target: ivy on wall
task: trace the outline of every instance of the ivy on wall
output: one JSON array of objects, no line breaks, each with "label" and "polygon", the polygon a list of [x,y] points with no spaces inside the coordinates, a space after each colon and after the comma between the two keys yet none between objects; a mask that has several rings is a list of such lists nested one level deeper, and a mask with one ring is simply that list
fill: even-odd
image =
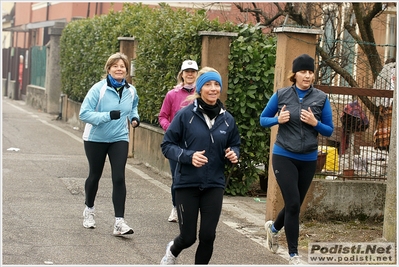
[{"label": "ivy on wall", "polygon": [[257,165],[268,162],[269,150],[269,131],[259,127],[259,116],[273,92],[275,53],[275,38],[264,34],[258,25],[234,25],[230,23],[220,23],[216,20],[209,21],[204,10],[192,11],[181,9],[174,10],[166,4],[160,4],[159,8],[151,8],[140,3],[127,3],[120,12],[110,12],[109,14],[70,22],[63,31],[61,38],[61,73],[62,91],[72,100],[81,102],[92,85],[100,80],[104,73],[104,65],[110,55],[119,51],[118,37],[135,37],[138,41],[137,57],[135,63],[136,72],[133,81],[139,95],[139,113],[142,121],[158,126],[157,117],[165,95],[177,82],[176,78],[182,62],[187,59],[195,60],[200,64],[202,38],[198,35],[198,31],[215,31],[238,32],[238,37],[231,43],[229,74],[228,98],[225,105],[236,119],[242,139],[240,164],[227,170],[231,177],[226,193],[234,195],[245,195],[253,183],[259,180],[261,172]]}]

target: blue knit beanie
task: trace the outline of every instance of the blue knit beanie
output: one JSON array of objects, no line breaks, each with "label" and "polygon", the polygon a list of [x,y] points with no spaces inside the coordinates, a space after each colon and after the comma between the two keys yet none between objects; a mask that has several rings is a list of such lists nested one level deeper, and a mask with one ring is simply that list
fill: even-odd
[{"label": "blue knit beanie", "polygon": [[220,84],[221,90],[222,92],[222,81],[221,77],[217,72],[211,71],[209,72],[207,72],[199,76],[196,81],[196,91],[199,95],[202,88],[205,83],[214,80],[212,81],[216,81]]}]

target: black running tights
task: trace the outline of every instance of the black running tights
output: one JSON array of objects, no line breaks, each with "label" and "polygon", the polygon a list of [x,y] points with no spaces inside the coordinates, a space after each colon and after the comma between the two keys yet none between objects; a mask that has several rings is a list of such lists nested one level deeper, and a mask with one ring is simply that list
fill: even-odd
[{"label": "black running tights", "polygon": [[192,188],[177,188],[175,192],[176,202],[178,214],[180,233],[181,234],[174,239],[174,245],[170,248],[173,255],[178,256],[182,250],[189,247],[195,243],[197,234],[197,224],[199,213],[200,215],[199,244],[195,255],[195,264],[208,264],[213,253],[213,247],[216,236],[216,228],[221,214],[224,190],[223,188],[210,188],[206,189]]},{"label": "black running tights", "polygon": [[272,160],[273,170],[284,200],[284,208],[279,213],[274,223],[275,230],[279,230],[284,226],[288,248],[288,253],[298,253],[299,221],[300,208],[303,201],[309,188],[315,173],[316,165],[317,161],[302,161],[278,155],[273,155]]},{"label": "black running tights", "polygon": [[84,141],[84,147],[89,165],[89,175],[85,183],[85,204],[89,207],[93,207],[98,188],[100,178],[101,178],[105,163],[106,157],[108,155],[111,167],[112,185],[113,183],[112,199],[114,207],[115,217],[124,217],[126,195],[125,172],[125,168],[127,160],[128,150],[128,142],[122,141],[111,143],[105,143]]}]

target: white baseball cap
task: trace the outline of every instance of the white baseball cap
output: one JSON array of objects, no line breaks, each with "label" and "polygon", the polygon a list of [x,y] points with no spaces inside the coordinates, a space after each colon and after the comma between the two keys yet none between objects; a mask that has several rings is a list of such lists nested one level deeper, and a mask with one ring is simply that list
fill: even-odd
[{"label": "white baseball cap", "polygon": [[197,71],[198,71],[198,66],[196,62],[192,60],[186,60],[182,63],[181,70],[183,71],[189,69],[193,69]]}]

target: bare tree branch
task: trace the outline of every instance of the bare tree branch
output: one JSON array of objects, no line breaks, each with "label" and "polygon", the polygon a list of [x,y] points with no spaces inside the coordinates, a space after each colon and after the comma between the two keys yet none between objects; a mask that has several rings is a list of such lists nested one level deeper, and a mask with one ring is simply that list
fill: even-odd
[{"label": "bare tree branch", "polygon": [[324,62],[325,60],[326,64],[339,74],[348,82],[350,86],[355,87],[359,87],[358,84],[354,78],[343,68],[335,61],[334,61],[326,51],[319,46],[316,46],[316,49],[319,53],[323,60]]},{"label": "bare tree branch", "polygon": [[380,57],[375,55],[379,55],[378,54],[372,27],[371,29],[371,22],[372,16],[378,14],[377,9],[382,10],[382,3],[374,3],[370,4],[373,5],[370,12],[368,14],[364,6],[369,4],[367,3],[352,3],[353,8],[362,41],[358,41],[358,43],[361,47],[369,61],[370,67],[372,71],[373,79],[374,81],[382,69],[382,65]]},{"label": "bare tree branch", "polygon": [[[331,58],[321,47],[317,46],[316,48],[325,63],[345,79],[351,87],[359,87],[358,83],[356,81],[350,73],[349,73],[336,62],[333,60]],[[359,98],[370,111],[375,118],[378,118],[379,114],[378,109],[374,103],[366,96],[358,96]]]},{"label": "bare tree branch", "polygon": [[279,11],[271,16],[271,17],[261,9],[257,7],[256,3],[252,3],[252,4],[254,8],[243,7],[240,3],[233,3],[237,8],[240,12],[253,14],[252,15],[254,16],[257,23],[260,23],[261,26],[265,26],[267,27],[272,25],[274,21],[276,21],[279,17],[283,15],[283,10],[277,5],[279,9]]}]

